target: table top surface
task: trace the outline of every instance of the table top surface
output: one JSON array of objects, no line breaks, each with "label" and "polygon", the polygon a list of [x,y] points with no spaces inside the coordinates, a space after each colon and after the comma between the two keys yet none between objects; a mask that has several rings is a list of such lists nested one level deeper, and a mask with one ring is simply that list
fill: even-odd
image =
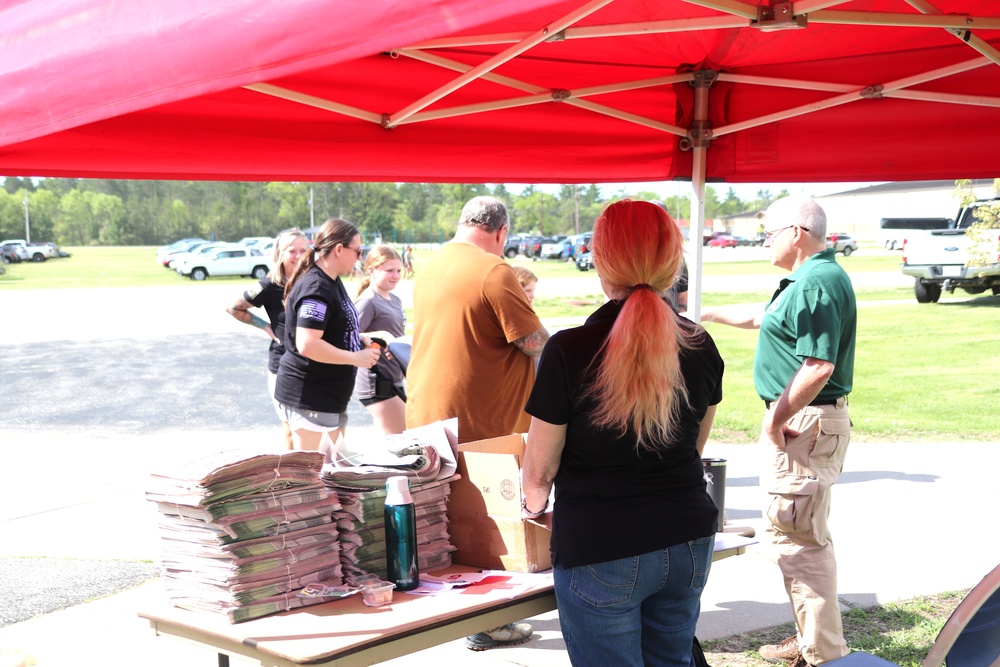
[{"label": "table top surface", "polygon": [[[392,641],[495,610],[547,597],[552,598],[547,608],[554,609],[555,603],[551,571],[540,573],[495,572],[483,583],[430,595],[424,595],[395,591],[391,604],[378,607],[366,607],[359,594],[232,625],[224,614],[191,611],[172,606],[165,592],[162,603],[137,611],[140,617],[148,619],[157,631],[166,634],[196,634],[203,643],[225,650],[227,646],[237,645],[299,663],[317,662]],[[756,540],[721,533],[717,536],[715,559],[740,554]],[[433,575],[456,575],[481,572],[478,568],[456,565]]]}]

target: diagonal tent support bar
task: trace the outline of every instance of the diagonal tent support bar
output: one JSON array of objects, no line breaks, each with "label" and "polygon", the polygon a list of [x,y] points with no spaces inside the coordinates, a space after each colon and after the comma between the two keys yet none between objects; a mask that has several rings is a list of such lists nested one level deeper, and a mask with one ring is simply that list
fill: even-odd
[{"label": "diagonal tent support bar", "polygon": [[[841,94],[831,98],[749,120],[720,127],[714,130],[715,136],[721,136],[766,124],[861,100],[874,96],[870,92],[874,90],[875,85],[862,90],[855,89],[851,92]],[[984,57],[971,60],[881,85],[880,95],[891,96],[894,92],[911,86],[989,65],[990,61]],[[720,80],[726,80],[724,74],[720,74]]]},{"label": "diagonal tent support bar", "polygon": [[551,34],[556,33],[584,18],[608,4],[614,0],[593,0],[582,7],[532,34],[531,36],[473,68],[450,83],[432,92],[394,114],[390,114],[384,122],[385,127],[390,128],[449,94],[457,90],[486,73],[507,62],[547,39]]},{"label": "diagonal tent support bar", "polygon": [[975,28],[982,29],[1000,29],[1000,17],[978,17],[958,15],[924,15],[897,13],[883,13],[841,10],[822,10],[808,14],[809,23],[840,25],[865,25],[891,27],[941,28],[966,30]]},{"label": "diagonal tent support bar", "polygon": [[993,107],[1000,108],[1000,97],[977,96],[906,90],[886,92],[886,97],[920,101],[947,103],[963,105]]},{"label": "diagonal tent support bar", "polygon": [[[720,15],[720,16],[664,20],[655,20],[642,22],[579,27],[569,27],[558,33],[559,42],[579,39],[621,37],[717,29],[738,28],[747,27],[750,22],[741,17]],[[519,32],[449,37],[437,39],[407,47],[422,50],[477,47],[519,42],[529,37],[531,33]],[[557,41],[551,37],[549,41]]]},{"label": "diagonal tent support bar", "polygon": [[[1000,65],[1000,51],[993,47],[977,36],[972,34],[971,29],[985,27],[979,23],[970,23],[952,32],[957,38],[966,43],[972,48],[996,63]],[[906,0],[907,3],[923,13],[939,17],[942,13],[937,8],[925,0]],[[990,27],[1000,27],[999,25],[994,25]],[[996,22],[1000,24],[1000,18]]]},{"label": "diagonal tent support bar", "polygon": [[[824,7],[843,4],[843,0],[835,2],[822,2],[813,10],[799,9],[804,3],[793,3],[796,14],[809,12],[809,22],[839,25],[871,25],[904,27],[957,29],[982,28],[1000,29],[1000,18],[950,15],[923,16],[915,14],[885,13],[839,10],[823,11]],[[692,18],[567,28],[558,34],[560,40],[618,37],[748,27],[751,23],[744,10],[736,14]],[[485,46],[520,42],[529,38],[531,33],[520,32],[448,37],[412,45],[407,48],[421,50]],[[714,3],[686,1],[692,4],[714,7]],[[746,3],[736,3],[743,7]]]},{"label": "diagonal tent support bar", "polygon": [[264,94],[309,106],[337,113],[378,124],[382,123],[382,115],[335,102],[322,98],[294,91],[267,83],[244,85],[245,89],[252,90]]},{"label": "diagonal tent support bar", "polygon": [[756,20],[759,13],[759,9],[758,4],[752,4],[738,0],[683,0],[689,4],[712,9],[729,14],[742,17],[746,19]]},{"label": "diagonal tent support bar", "polygon": [[[401,124],[405,124],[466,115],[495,110],[513,108],[549,102],[571,103],[585,97],[629,90],[669,85],[691,79],[689,73],[637,81],[579,89],[558,91],[546,90],[530,96],[449,108],[415,114]],[[610,116],[644,125],[652,128],[683,135],[683,129],[651,119],[620,111],[601,105],[574,104],[582,108],[586,108]]]},{"label": "diagonal tent support bar", "polygon": [[[561,103],[572,105],[593,112],[680,136],[686,136],[687,130],[676,126],[608,107],[588,100],[578,99],[572,96],[561,100]],[[404,49],[397,53],[431,64],[457,71],[467,71],[471,66],[436,55],[416,50]],[[490,72],[482,77],[485,80],[507,86],[534,95],[552,95],[552,91],[546,88]],[[645,86],[640,82],[620,84],[618,90],[632,89],[654,85],[663,85],[692,80],[692,73],[646,80]],[[599,92],[610,92],[605,85],[593,89]],[[650,84],[649,81],[656,81],[661,83]]]},{"label": "diagonal tent support bar", "polygon": [[799,0],[793,2],[793,12],[795,15],[802,14],[809,14],[811,21],[812,13],[829,7],[847,3],[852,0]]}]

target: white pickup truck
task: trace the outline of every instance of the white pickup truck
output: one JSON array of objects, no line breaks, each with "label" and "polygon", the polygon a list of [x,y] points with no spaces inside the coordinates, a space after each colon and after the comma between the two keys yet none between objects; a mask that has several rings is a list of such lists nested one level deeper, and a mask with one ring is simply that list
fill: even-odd
[{"label": "white pickup truck", "polygon": [[270,257],[259,254],[255,254],[253,250],[241,245],[231,244],[215,248],[204,254],[197,253],[189,254],[175,267],[178,274],[188,276],[195,281],[201,281],[211,276],[250,276],[257,280],[264,279],[271,267]]},{"label": "white pickup truck", "polygon": [[9,239],[0,241],[0,245],[10,244],[22,247],[26,252],[29,260],[41,262],[47,259],[57,257],[58,253],[54,247],[44,243],[29,243],[22,239]]},{"label": "white pickup truck", "polygon": [[920,303],[937,303],[943,291],[953,292],[958,287],[971,294],[979,294],[991,289],[994,295],[1000,294],[1000,229],[977,230],[977,248],[980,259],[973,266],[968,263],[970,239],[965,233],[976,220],[974,213],[978,207],[988,204],[1000,204],[1000,198],[988,200],[980,200],[960,209],[953,228],[928,231],[908,237],[903,243],[902,274],[915,277],[914,289],[916,300]]}]

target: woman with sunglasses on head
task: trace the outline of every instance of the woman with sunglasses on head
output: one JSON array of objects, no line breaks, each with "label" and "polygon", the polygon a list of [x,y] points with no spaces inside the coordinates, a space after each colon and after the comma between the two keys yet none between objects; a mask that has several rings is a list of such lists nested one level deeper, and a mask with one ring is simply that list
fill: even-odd
[{"label": "woman with sunglasses on head", "polygon": [[526,410],[531,416],[523,472],[523,516],[536,519],[547,509],[551,487],[556,486],[552,522],[553,578],[562,632],[573,666],[691,667],[693,638],[712,557],[718,513],[706,489],[701,457],[721,395],[724,362],[705,329],[683,318],[659,296],[672,285],[681,265],[683,240],[679,229],[664,210],[649,202],[623,200],[608,205],[595,223],[591,255],[608,302],[588,318],[584,325],[554,334],[545,346]]},{"label": "woman with sunglasses on head", "polygon": [[[239,321],[261,329],[271,338],[268,361],[268,394],[272,399],[279,418],[283,423],[287,448],[292,450],[292,436],[284,411],[274,398],[275,385],[280,360],[285,351],[283,344],[285,325],[284,286],[297,266],[300,258],[309,248],[308,240],[303,232],[295,227],[280,232],[276,238],[273,253],[273,266],[269,274],[255,286],[249,289],[226,311]],[[267,321],[252,313],[249,309],[263,307],[268,316]]]},{"label": "woman with sunglasses on head", "polygon": [[380,355],[379,349],[370,347],[370,339],[361,336],[357,312],[340,278],[351,273],[361,255],[360,234],[353,224],[340,219],[331,219],[324,223],[310,250],[302,258],[285,287],[285,353],[280,362],[274,398],[283,406],[291,430],[294,449],[303,450],[324,450],[328,462],[337,443],[343,436],[347,420],[347,407],[354,387],[356,368],[368,369],[374,366]]},{"label": "woman with sunglasses on head", "polygon": [[[364,277],[359,287],[356,303],[361,331],[370,337],[377,337],[387,344],[404,335],[405,327],[405,315],[401,299],[392,293],[402,276],[403,268],[402,258],[393,248],[383,245],[370,249],[364,264]],[[362,370],[357,373],[355,396],[372,416],[377,427],[385,434],[398,434],[405,430],[406,395],[404,386],[405,376],[404,370],[395,357],[384,351],[376,366],[369,370]]]}]

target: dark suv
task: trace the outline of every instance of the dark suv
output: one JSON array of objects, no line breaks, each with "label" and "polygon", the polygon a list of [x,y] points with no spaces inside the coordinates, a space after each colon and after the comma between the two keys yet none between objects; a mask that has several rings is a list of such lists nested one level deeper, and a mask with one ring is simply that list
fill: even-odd
[{"label": "dark suv", "polygon": [[509,235],[504,250],[504,255],[508,258],[514,258],[518,253],[522,237],[518,235]]}]

